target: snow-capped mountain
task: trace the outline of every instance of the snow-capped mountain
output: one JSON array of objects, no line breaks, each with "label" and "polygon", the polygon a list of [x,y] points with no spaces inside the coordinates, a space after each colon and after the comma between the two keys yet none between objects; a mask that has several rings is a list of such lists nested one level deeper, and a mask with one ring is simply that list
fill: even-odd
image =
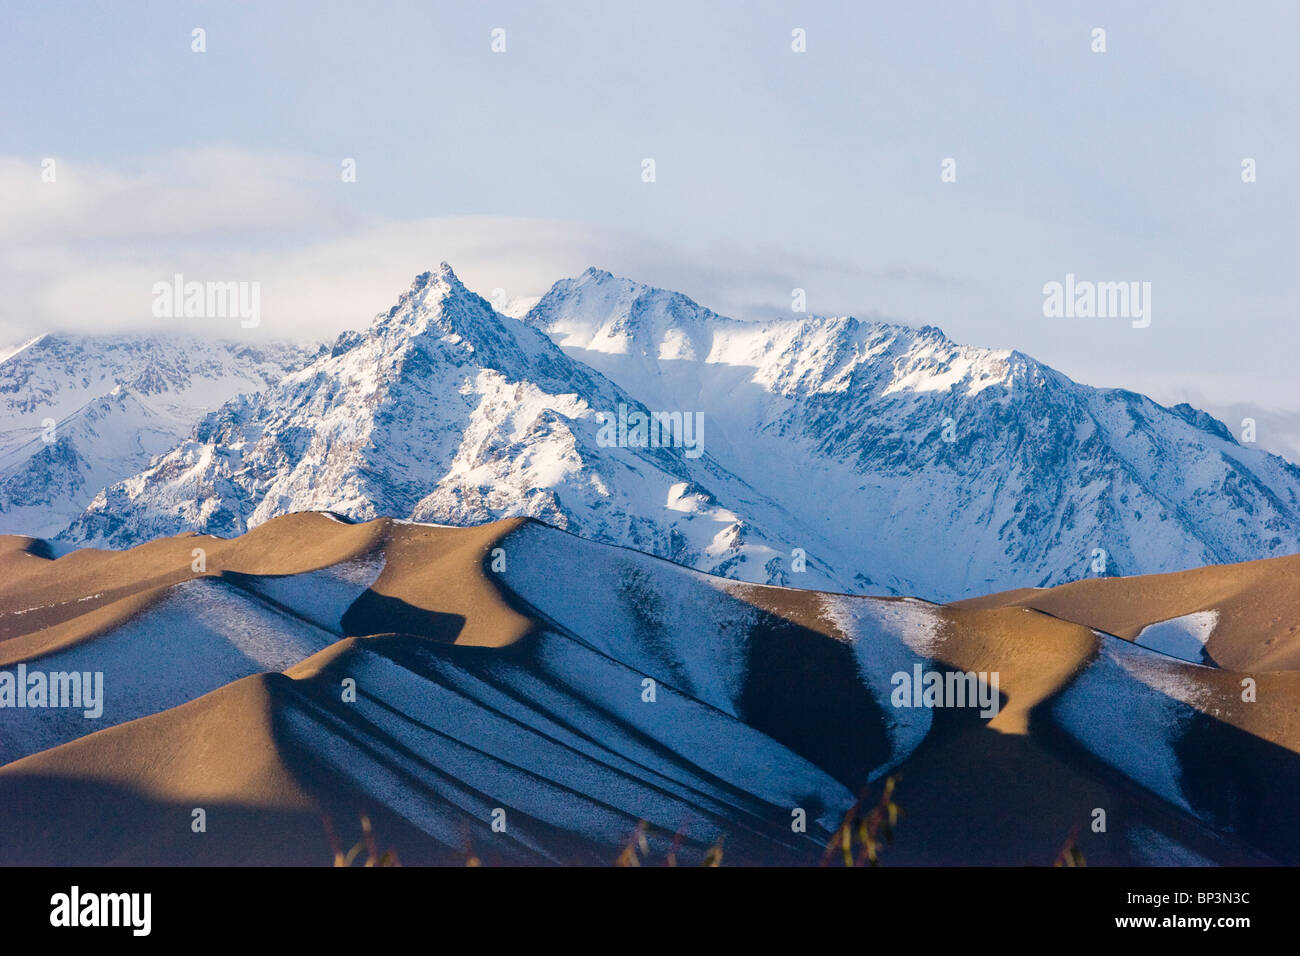
[{"label": "snow-capped mountain", "polygon": [[[230,536],[291,510],[330,510],[359,520],[384,515],[462,525],[515,515],[530,515],[587,537],[625,543],[711,571],[764,581],[777,573],[787,542],[798,536],[796,521],[706,454],[690,458],[681,447],[637,447],[601,442],[601,415],[639,407],[635,398],[564,353],[543,334],[520,321],[502,316],[464,287],[445,263],[436,273],[423,273],[390,311],[379,316],[366,333],[345,332],[330,352],[261,394],[242,396],[205,418],[191,437],[136,476],[107,488],[63,536],[70,541],[121,546],[190,528]],[[846,586],[814,558],[808,578],[825,588]]]},{"label": "snow-capped mountain", "polygon": [[[804,316],[752,324],[722,317],[681,296],[594,270],[558,283],[519,320],[502,314],[463,286],[447,265],[424,275],[364,332],[347,332],[324,354],[261,391],[235,398],[204,418],[190,435],[140,473],[108,486],[61,535],[63,542],[121,547],[190,528],[230,536],[290,510],[330,510],[358,518],[387,515],[456,525],[527,514],[593,539],[632,546],[708,571],[750,581],[868,593],[905,593],[944,600],[1018,586],[1044,586],[1087,576],[1162,571],[1300,552],[1300,470],[1278,457],[1240,446],[1218,421],[1185,405],[1167,409],[1136,393],[1085,387],[1021,353],[956,345],[937,329]],[[701,449],[638,446],[633,432],[612,440],[611,416],[619,408],[703,422]]]},{"label": "snow-capped mountain", "polygon": [[568,354],[597,369],[653,407],[681,405],[707,410],[712,457],[799,517],[810,554],[832,555],[832,567],[864,574],[896,591],[948,599],[1018,585],[1045,586],[1097,573],[1118,574],[1163,571],[1284,554],[1300,550],[1300,469],[1280,458],[1239,444],[1221,423],[1185,404],[1167,409],[1134,392],[1083,386],[1021,353],[956,345],[934,327],[916,328],[845,318],[796,317],[760,324],[738,322],[717,315],[678,295],[593,270],[556,284],[524,318],[553,336]]},{"label": "snow-capped mountain", "polygon": [[136,473],[191,432],[202,415],[241,392],[259,391],[311,357],[312,349],[291,345],[252,346],[180,336],[90,335],[43,335],[10,352],[0,363],[0,532],[53,536],[84,510],[100,489]]}]

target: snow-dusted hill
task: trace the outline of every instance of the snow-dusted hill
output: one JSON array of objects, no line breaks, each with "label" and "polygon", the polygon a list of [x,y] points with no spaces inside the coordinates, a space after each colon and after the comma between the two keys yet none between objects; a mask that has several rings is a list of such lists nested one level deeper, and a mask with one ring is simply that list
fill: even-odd
[{"label": "snow-dusted hill", "polygon": [[[1300,557],[1188,572],[1162,580],[1109,579],[1029,592],[1067,616],[991,597],[965,607],[753,585],[711,576],[636,551],[586,540],[531,520],[457,528],[386,519],[352,525],[334,515],[304,513],[273,519],[230,541],[181,534],[123,552],[83,551],[53,560],[29,539],[0,538],[0,648],[8,670],[50,676],[38,699],[0,720],[0,864],[313,864],[330,860],[322,816],[344,826],[364,815],[405,864],[608,864],[636,845],[642,865],[698,865],[721,848],[726,865],[813,865],[843,854],[837,832],[864,792],[871,807],[890,777],[903,815],[883,859],[898,865],[1048,865],[1070,833],[1090,866],[1294,864],[1300,859],[1299,660],[1289,589]],[[1100,630],[1087,623],[1120,608],[1144,635],[1170,610],[1198,606],[1206,646],[1254,660],[1283,651],[1277,669],[1203,666]],[[191,806],[212,807],[221,840],[188,839]],[[1087,825],[1098,807],[1113,808],[1100,831]],[[206,569],[193,568],[194,545],[207,548]],[[1247,675],[1259,694],[1242,700]]]},{"label": "snow-dusted hill", "polygon": [[[349,332],[304,367],[219,407],[169,451],[121,481],[121,461],[102,466],[106,488],[60,535],[65,543],[120,547],[190,528],[229,536],[290,510],[327,509],[358,518],[389,515],[457,525],[528,514],[592,539],[628,545],[714,573],[756,582],[869,593],[913,594],[941,600],[1090,576],[1162,571],[1300,552],[1300,470],[1282,459],[1239,445],[1220,423],[1186,405],[1168,409],[1132,392],[1085,387],[1021,353],[956,345],[935,328],[800,316],[759,324],[728,320],[681,296],[594,270],[558,283],[520,319],[504,316],[462,285],[446,264],[424,275],[364,332]],[[616,440],[606,417],[622,406],[629,412],[673,413],[703,424],[699,449],[637,446],[636,440]],[[165,437],[132,391],[95,396],[135,422],[133,435]],[[39,482],[5,485],[0,504],[11,512]],[[51,526],[32,519],[23,530],[45,532]]]},{"label": "snow-dusted hill", "polygon": [[309,358],[312,349],[289,345],[252,346],[180,336],[126,335],[96,336],[42,335],[8,354],[0,363],[0,531],[53,536],[84,510],[101,488],[136,473],[192,431],[200,416],[240,393],[260,390]]}]

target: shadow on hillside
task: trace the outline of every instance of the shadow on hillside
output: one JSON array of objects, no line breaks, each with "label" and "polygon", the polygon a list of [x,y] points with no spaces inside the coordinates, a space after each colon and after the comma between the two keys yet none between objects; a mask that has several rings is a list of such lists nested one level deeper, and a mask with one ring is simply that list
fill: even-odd
[{"label": "shadow on hillside", "polygon": [[[1172,745],[1182,771],[1177,783],[1198,824],[1250,845],[1264,857],[1289,865],[1300,864],[1300,828],[1295,824],[1300,811],[1300,754],[1247,732],[1163,694],[1161,699],[1181,712],[1182,735]],[[1187,819],[1187,811],[1146,790],[1079,743],[1052,718],[1050,699],[1037,706],[1030,714],[1030,731],[1054,753],[1075,767],[1084,768],[1097,777],[1141,793],[1174,815]],[[1126,742],[1117,739],[1113,746],[1123,748]]]},{"label": "shadow on hillside", "polygon": [[380,594],[368,588],[355,600],[342,617],[342,628],[345,636],[355,637],[389,633],[407,634],[445,643],[454,643],[467,622],[463,615],[425,609],[410,604],[402,599]]},{"label": "shadow on hillside", "polygon": [[[202,866],[273,865],[304,866],[332,866],[332,851],[321,811],[274,809],[235,802],[200,799],[190,802],[167,801],[129,787],[57,776],[10,774],[0,779],[0,804],[5,807],[6,823],[0,831],[0,865],[79,866],[167,865]],[[402,863],[460,865],[465,857],[460,848],[443,846],[386,809],[341,795],[324,806],[342,842],[349,846],[360,837],[360,815],[368,814],[382,849],[396,848]],[[206,812],[206,832],[193,832],[194,809]]]}]

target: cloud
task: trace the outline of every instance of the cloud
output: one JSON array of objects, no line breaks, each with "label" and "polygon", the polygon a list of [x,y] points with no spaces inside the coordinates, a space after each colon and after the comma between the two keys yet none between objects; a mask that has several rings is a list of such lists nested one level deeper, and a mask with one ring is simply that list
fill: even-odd
[{"label": "cloud", "polygon": [[[0,242],[89,244],[101,240],[135,245],[166,240],[175,243],[210,240],[225,234],[263,242],[263,237],[356,227],[358,218],[340,201],[331,202],[322,187],[329,184],[320,163],[304,157],[220,147],[169,151],[131,171],[56,157],[44,157],[39,161],[0,156],[0,203],[6,210],[0,222]],[[42,179],[43,162],[53,160],[53,182]]]},{"label": "cloud", "polygon": [[[218,147],[169,152],[112,165],[57,159],[55,183],[42,183],[40,158],[0,157],[0,284],[0,347],[46,331],[181,330],[227,337],[327,341],[345,328],[361,328],[390,306],[415,275],[448,260],[468,287],[499,304],[539,297],[557,280],[596,266],[645,283],[683,292],[710,309],[745,320],[790,316],[793,289],[804,289],[808,312],[937,325],[959,342],[1027,351],[1081,381],[1163,394],[1194,381],[1218,402],[1251,401],[1294,408],[1292,377],[1257,367],[1263,360],[1285,369],[1285,349],[1259,350],[1256,343],[1273,335],[1269,309],[1258,310],[1259,295],[1285,297],[1285,287],[1254,286],[1250,325],[1231,333],[1201,300],[1230,288],[1177,263],[1061,226],[1053,232],[1008,213],[995,218],[982,209],[901,207],[863,227],[864,245],[848,247],[815,237],[787,242],[685,228],[651,232],[608,223],[494,215],[384,216],[365,185],[342,183],[334,159]],[[1156,280],[1161,310],[1152,329],[1138,335],[1125,325],[1048,322],[1041,314],[1041,285],[1066,273]],[[255,330],[242,329],[238,320],[157,319],[152,315],[153,287],[179,273],[188,281],[260,283],[261,321]],[[1210,358],[1195,343],[1213,334],[1218,351]],[[918,225],[942,216],[946,230],[936,234]]]},{"label": "cloud", "polygon": [[151,311],[153,284],[181,273],[187,280],[259,282],[263,321],[255,334],[210,323],[193,331],[225,335],[248,334],[290,339],[327,338],[348,327],[360,327],[391,304],[415,275],[446,259],[467,285],[489,298],[499,288],[507,300],[540,296],[553,282],[594,265],[645,282],[685,292],[717,311],[747,319],[789,314],[792,289],[807,289],[813,311],[841,313],[866,282],[915,283],[961,289],[965,280],[904,268],[868,271],[846,260],[799,254],[772,244],[670,242],[604,225],[508,216],[442,216],[400,220],[359,215],[348,200],[350,186],[330,177],[325,164],[304,157],[221,148],[169,152],[125,169],[56,160],[54,183],[42,182],[40,161],[0,156],[0,197],[8,210],[0,226],[0,278],[7,292],[0,323],[4,339],[14,342],[51,329],[95,331],[158,328]]}]

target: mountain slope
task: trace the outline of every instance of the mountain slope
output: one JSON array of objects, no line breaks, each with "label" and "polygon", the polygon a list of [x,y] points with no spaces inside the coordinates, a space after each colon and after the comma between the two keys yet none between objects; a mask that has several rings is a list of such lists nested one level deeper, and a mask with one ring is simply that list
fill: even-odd
[{"label": "mountain slope", "polygon": [[1135,393],[1086,387],[1020,353],[956,345],[931,326],[919,329],[849,318],[794,318],[759,324],[735,322],[705,310],[679,294],[651,288],[595,270],[555,285],[524,318],[578,358],[654,407],[707,409],[710,453],[718,462],[797,515],[811,554],[821,555],[844,576],[851,569],[897,592],[947,599],[1018,585],[1046,586],[1098,573],[1113,575],[1178,570],[1204,564],[1288,554],[1300,550],[1300,469],[1275,456],[1240,446],[1218,421],[1185,405],[1167,409]]},{"label": "mountain slope", "polygon": [[111,336],[43,335],[7,355],[0,366],[0,531],[53,536],[84,510],[99,489],[138,472],[189,433],[202,415],[240,392],[257,392],[312,354],[310,348],[275,344],[259,347],[180,336],[115,335]]}]

